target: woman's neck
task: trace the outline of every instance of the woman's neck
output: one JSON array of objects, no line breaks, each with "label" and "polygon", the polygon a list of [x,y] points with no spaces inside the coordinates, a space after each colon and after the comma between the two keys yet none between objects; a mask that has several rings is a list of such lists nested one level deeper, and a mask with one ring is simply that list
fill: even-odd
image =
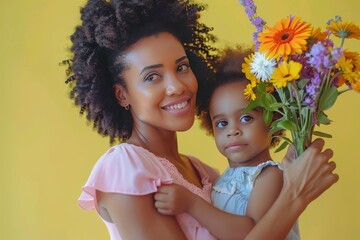
[{"label": "woman's neck", "polygon": [[131,137],[127,141],[128,143],[143,147],[153,153],[157,156],[162,157],[168,159],[179,159],[179,155],[177,141],[177,136],[176,132],[172,131],[164,130],[156,128],[146,128],[146,130],[138,128],[139,127],[134,127]]}]

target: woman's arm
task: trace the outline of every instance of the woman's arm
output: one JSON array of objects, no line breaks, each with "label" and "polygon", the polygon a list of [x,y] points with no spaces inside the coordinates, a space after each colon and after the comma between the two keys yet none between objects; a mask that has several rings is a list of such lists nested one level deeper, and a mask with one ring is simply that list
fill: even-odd
[{"label": "woman's arm", "polygon": [[154,206],[154,199],[153,194],[138,196],[127,195],[115,193],[110,193],[98,192],[99,205],[101,209],[100,212],[105,211],[117,228],[123,239],[135,239],[139,240],[144,239],[144,240],[173,239],[182,240],[186,239],[174,216],[165,216],[158,213]]}]

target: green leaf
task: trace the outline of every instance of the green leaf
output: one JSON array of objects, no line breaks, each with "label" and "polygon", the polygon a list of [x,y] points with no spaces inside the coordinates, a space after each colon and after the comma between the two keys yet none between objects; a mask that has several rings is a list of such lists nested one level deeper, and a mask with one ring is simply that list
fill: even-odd
[{"label": "green leaf", "polygon": [[280,128],[279,128],[275,126],[272,126],[270,129],[269,134],[272,135],[277,132],[284,129]]},{"label": "green leaf", "polygon": [[332,135],[318,131],[313,131],[313,135],[315,135],[321,137],[328,138],[332,138]]},{"label": "green leaf", "polygon": [[331,121],[324,112],[319,112],[317,116],[317,123],[318,125],[322,124],[327,125],[331,123]]},{"label": "green leaf", "polygon": [[272,104],[277,103],[277,101],[276,99],[272,94],[268,93],[264,93],[260,96],[260,100],[261,104],[265,109],[269,111],[274,111],[278,109],[271,106],[274,105]]},{"label": "green leaf", "polygon": [[287,147],[289,143],[286,141],[282,143],[275,151],[275,153],[279,152],[285,148],[286,148],[286,145]]},{"label": "green leaf", "polygon": [[326,89],[320,97],[318,109],[318,111],[324,111],[332,107],[336,100],[339,93],[338,94],[337,88],[333,87],[329,87],[331,88]]},{"label": "green leaf", "polygon": [[303,89],[307,83],[308,83],[309,79],[303,79],[296,81],[297,83],[297,85],[299,89]]},{"label": "green leaf", "polygon": [[284,104],[278,102],[270,104],[270,108],[277,110],[278,108],[282,108],[284,105]]},{"label": "green leaf", "polygon": [[292,143],[291,139],[288,138],[284,136],[280,137],[285,141],[287,141],[289,144]]},{"label": "green leaf", "polygon": [[261,82],[257,85],[257,89],[256,87],[258,93],[261,94],[266,93],[266,87],[265,83]]},{"label": "green leaf", "polygon": [[287,120],[282,120],[284,121],[279,121],[277,125],[279,127],[283,129],[289,130],[292,131],[297,131],[297,127],[295,123],[291,121]]},{"label": "green leaf", "polygon": [[246,113],[257,107],[261,106],[259,99],[257,97],[257,99],[249,101],[248,105],[246,107],[243,111],[245,113]]},{"label": "green leaf", "polygon": [[268,126],[270,125],[273,119],[273,112],[271,111],[269,111],[265,109],[263,111],[263,117],[266,124]]}]

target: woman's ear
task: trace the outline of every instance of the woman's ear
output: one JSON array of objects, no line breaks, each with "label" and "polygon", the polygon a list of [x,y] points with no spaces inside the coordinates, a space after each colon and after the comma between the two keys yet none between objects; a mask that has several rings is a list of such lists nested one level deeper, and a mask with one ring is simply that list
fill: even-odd
[{"label": "woman's ear", "polygon": [[117,100],[117,101],[120,105],[121,106],[125,108],[129,106],[129,104],[126,91],[124,87],[119,84],[116,84],[113,86],[114,90],[115,96]]}]

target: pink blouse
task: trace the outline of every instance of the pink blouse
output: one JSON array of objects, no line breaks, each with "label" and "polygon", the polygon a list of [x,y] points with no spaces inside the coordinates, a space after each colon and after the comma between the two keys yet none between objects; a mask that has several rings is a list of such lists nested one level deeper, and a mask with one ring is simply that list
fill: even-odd
[{"label": "pink blouse", "polygon": [[[171,162],[163,158],[155,156],[154,154],[141,147],[126,143],[122,143],[109,149],[96,163],[88,179],[78,200],[78,204],[85,210],[95,210],[99,213],[96,196],[96,190],[107,192],[112,192],[131,195],[143,195],[155,193],[158,187],[164,184],[175,183],[181,185],[210,203],[210,193],[212,185],[219,175],[218,171],[208,166],[192,156],[187,156],[190,160],[200,175],[203,188],[199,188],[185,179]],[[215,238],[190,215],[185,213],[176,216],[178,222],[183,231],[188,239],[199,240],[211,240]],[[114,224],[103,219],[107,227],[112,240],[121,240],[121,237]]]}]

